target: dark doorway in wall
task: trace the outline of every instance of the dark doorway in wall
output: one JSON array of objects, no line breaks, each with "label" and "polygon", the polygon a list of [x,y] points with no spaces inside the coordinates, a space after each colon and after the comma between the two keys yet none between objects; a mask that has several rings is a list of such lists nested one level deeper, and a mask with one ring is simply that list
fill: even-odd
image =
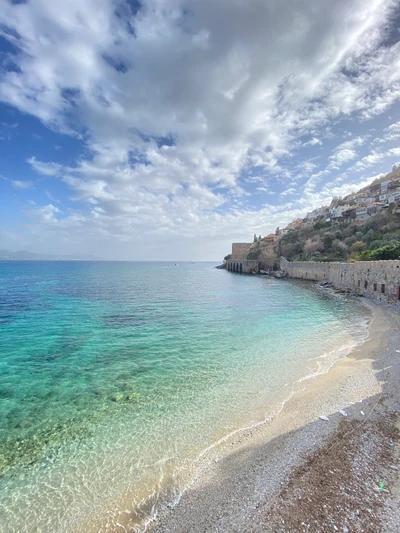
[{"label": "dark doorway in wall", "polygon": [[242,262],[240,265],[240,273],[242,273]]},{"label": "dark doorway in wall", "polygon": [[364,284],[364,288],[367,289],[368,285],[368,281],[365,281]]},{"label": "dark doorway in wall", "polygon": [[384,294],[385,292],[385,284],[381,284],[381,293]]}]

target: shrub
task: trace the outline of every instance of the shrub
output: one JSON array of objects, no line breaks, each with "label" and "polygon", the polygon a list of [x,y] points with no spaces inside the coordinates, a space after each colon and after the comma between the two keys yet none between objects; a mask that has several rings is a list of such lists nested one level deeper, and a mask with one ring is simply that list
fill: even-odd
[{"label": "shrub", "polygon": [[400,241],[395,243],[386,245],[381,247],[374,250],[367,250],[360,253],[358,259],[361,260],[391,260],[400,259]]}]

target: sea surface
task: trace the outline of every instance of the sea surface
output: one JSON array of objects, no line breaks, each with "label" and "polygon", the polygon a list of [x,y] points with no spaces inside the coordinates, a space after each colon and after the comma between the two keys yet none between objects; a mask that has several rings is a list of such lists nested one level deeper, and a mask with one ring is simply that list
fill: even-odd
[{"label": "sea surface", "polygon": [[165,505],[173,505],[193,476],[196,466],[209,448],[232,432],[261,422],[276,414],[293,391],[293,384],[327,370],[334,361],[365,340],[372,313],[359,300],[325,295],[307,283],[242,275],[215,269],[215,263],[107,262],[0,262],[0,533],[76,533],[142,531],[149,518]]}]

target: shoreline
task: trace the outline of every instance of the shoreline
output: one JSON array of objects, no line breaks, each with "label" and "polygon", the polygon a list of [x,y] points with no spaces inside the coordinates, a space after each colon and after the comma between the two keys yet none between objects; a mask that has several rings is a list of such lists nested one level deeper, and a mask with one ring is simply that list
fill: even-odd
[{"label": "shoreline", "polygon": [[[378,412],[377,408],[371,409],[387,392],[387,400],[398,417],[400,395],[395,386],[400,376],[400,356],[394,347],[400,347],[400,317],[395,310],[388,309],[371,302],[365,302],[374,312],[367,340],[344,357],[337,360],[326,373],[309,378],[305,387],[304,383],[297,383],[298,388],[284,404],[278,415],[260,425],[242,430],[228,437],[207,451],[207,457],[202,461],[194,478],[175,506],[162,509],[146,528],[147,533],[227,531],[270,531],[274,533],[278,531],[323,531],[299,525],[300,529],[285,529],[284,525],[275,523],[276,519],[283,520],[285,513],[273,512],[272,506],[283,501],[283,490],[288,501],[287,487],[294,482],[299,471],[311,456],[317,456],[330,441],[337,439],[344,426],[361,425],[374,419]],[[334,527],[325,525],[327,531],[335,531]],[[308,474],[312,473],[312,466],[305,469]],[[289,506],[293,512],[293,506],[297,501],[292,501]],[[344,408],[347,416],[338,414]],[[320,416],[327,416],[329,421],[321,420]],[[392,476],[398,475],[396,470],[391,469]],[[300,482],[297,493],[304,488]],[[398,448],[393,446],[393,454]]]}]

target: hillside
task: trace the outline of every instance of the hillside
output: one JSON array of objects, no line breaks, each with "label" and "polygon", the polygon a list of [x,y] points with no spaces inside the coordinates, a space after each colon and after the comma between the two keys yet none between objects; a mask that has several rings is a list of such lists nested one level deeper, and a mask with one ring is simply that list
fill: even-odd
[{"label": "hillside", "polygon": [[391,172],[375,180],[368,186],[343,198],[333,198],[330,205],[316,208],[305,217],[294,220],[285,228],[276,230],[275,234],[271,234],[263,238],[254,236],[254,243],[250,245],[247,259],[261,260],[265,268],[270,268],[282,256],[291,261],[341,261],[387,259],[400,259],[400,165],[393,167]]},{"label": "hillside", "polygon": [[308,214],[306,218],[295,221],[282,231],[277,231],[277,238],[274,244],[274,251],[277,257],[283,256],[291,260],[339,261],[400,258],[400,167],[394,167],[393,171],[385,176],[372,182],[369,186],[343,198],[334,198],[329,207],[321,207]]}]

